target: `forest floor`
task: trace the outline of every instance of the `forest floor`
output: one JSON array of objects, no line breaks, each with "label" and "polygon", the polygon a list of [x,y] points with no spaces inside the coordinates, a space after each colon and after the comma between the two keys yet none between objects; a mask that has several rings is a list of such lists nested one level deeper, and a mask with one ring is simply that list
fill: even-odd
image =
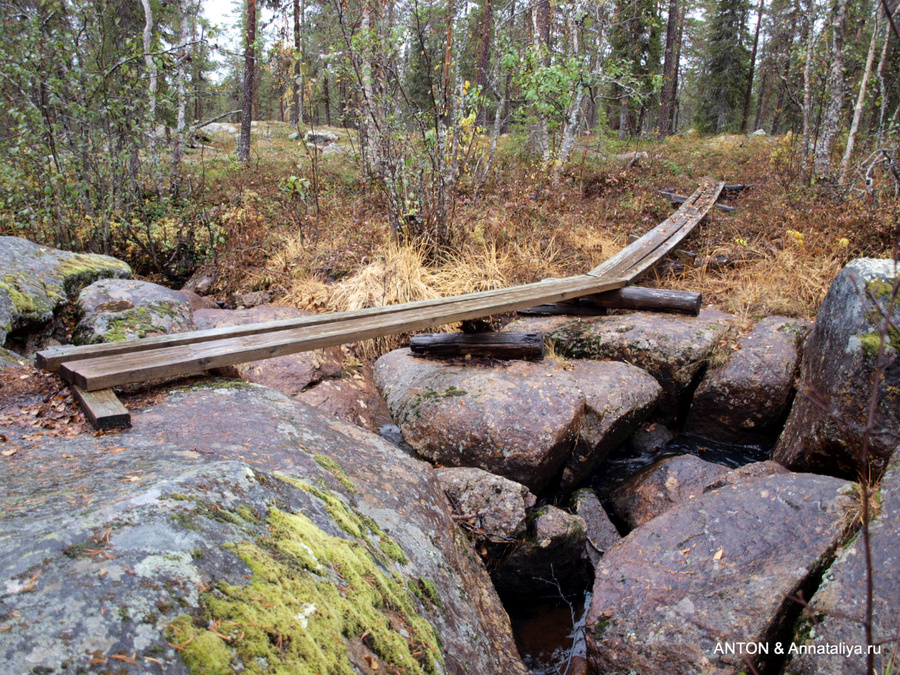
[{"label": "forest floor", "polygon": [[[480,186],[464,178],[455,203],[455,244],[437,259],[418,248],[393,243],[385,198],[361,177],[354,138],[339,128],[341,151],[314,156],[302,141],[288,139],[293,128],[283,123],[260,123],[254,136],[251,167],[242,167],[233,158],[234,137],[218,133],[208,148],[190,155],[189,166],[192,201],[212,213],[196,236],[205,236],[212,255],[204,267],[217,273],[213,294],[222,297],[238,289],[271,291],[273,301],[321,313],[470,292],[583,273],[625,246],[628,234],[642,235],[670,215],[674,208],[657,191],[664,187],[689,196],[703,177],[753,185],[727,201],[738,210],[728,214],[715,210],[681,247],[696,254],[699,266],[645,279],[644,285],[702,292],[704,303],[750,320],[774,314],[813,319],[831,281],[847,260],[860,256],[889,257],[898,211],[896,200],[849,197],[820,187],[800,186],[795,137],[684,135],[657,142],[626,143],[584,136],[556,186],[528,152],[525,133],[502,136],[490,177]],[[626,153],[643,152],[635,162]]]}]

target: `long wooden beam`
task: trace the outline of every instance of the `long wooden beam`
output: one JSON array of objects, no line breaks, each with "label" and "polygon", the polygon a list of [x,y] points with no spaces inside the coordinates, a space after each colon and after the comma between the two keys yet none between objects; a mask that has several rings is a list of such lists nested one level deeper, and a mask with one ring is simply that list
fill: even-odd
[{"label": "long wooden beam", "polygon": [[396,305],[383,306],[343,312],[216,328],[151,337],[141,339],[92,345],[50,347],[36,354],[36,366],[55,373],[61,364],[106,356],[113,356],[232,338],[266,334],[280,331],[319,326],[359,319],[388,316],[404,312],[417,312],[444,306],[463,300],[491,300],[501,304],[512,298],[522,289],[533,288],[542,292],[546,290],[553,292],[568,285],[570,279],[552,279],[522,286],[484,291],[463,295],[417,301]]},{"label": "long wooden beam", "polygon": [[566,279],[552,280],[506,290],[500,302],[497,296],[483,297],[460,296],[442,304],[414,311],[407,310],[385,315],[369,316],[320,325],[169,347],[62,363],[59,369],[61,377],[89,392],[131,383],[187,374],[230,365],[322,348],[377,337],[426,329],[445,324],[518,309],[542,303],[557,302],[623,287],[626,282],[620,279],[604,279],[583,275]]},{"label": "long wooden beam", "polygon": [[655,228],[618,253],[588,272],[591,276],[628,279],[629,284],[634,283],[650,270],[659,260],[681,242],[710,210],[722,191],[725,183],[705,181],[686,201],[677,211]]}]

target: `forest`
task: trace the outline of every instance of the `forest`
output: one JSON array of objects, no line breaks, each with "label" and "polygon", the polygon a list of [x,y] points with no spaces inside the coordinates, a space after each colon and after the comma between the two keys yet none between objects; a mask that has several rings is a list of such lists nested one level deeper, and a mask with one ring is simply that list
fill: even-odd
[{"label": "forest", "polygon": [[[757,185],[733,218],[715,218],[702,252],[731,261],[725,271],[703,267],[684,282],[705,289],[711,301],[727,290],[732,311],[813,315],[828,281],[849,256],[890,252],[900,181],[900,41],[897,0],[667,0],[461,2],[457,0],[397,2],[247,0],[213,23],[196,1],[3,0],[0,29],[6,55],[0,82],[0,230],[60,248],[115,254],[129,261],[139,273],[178,287],[201,268],[215,269],[215,291],[264,290],[314,309],[342,309],[335,283],[373,264],[379,272],[406,265],[404,289],[344,290],[407,299],[430,293],[473,290],[580,271],[625,245],[623,238],[665,218],[668,207],[655,191],[668,186],[689,195],[702,175]],[[304,138],[318,128],[339,139],[332,154]]]}]

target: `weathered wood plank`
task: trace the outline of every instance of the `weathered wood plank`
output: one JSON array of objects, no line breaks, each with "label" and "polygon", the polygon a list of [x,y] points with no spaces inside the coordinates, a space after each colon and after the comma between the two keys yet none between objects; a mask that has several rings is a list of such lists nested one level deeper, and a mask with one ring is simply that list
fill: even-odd
[{"label": "weathered wood plank", "polygon": [[[663,190],[661,190],[657,193],[672,204],[682,204],[689,199],[685,196]],[[727,206],[716,202],[713,206],[724,212],[736,212],[736,207]]]},{"label": "weathered wood plank", "polygon": [[131,427],[131,418],[130,414],[111,389],[104,389],[96,391],[87,391],[72,383],[71,388],[75,397],[81,406],[87,418],[97,430],[127,429]]},{"label": "weathered wood plank", "polygon": [[36,354],[36,366],[55,373],[62,363],[102,357],[119,355],[238,337],[259,335],[281,331],[325,325],[363,318],[391,316],[403,312],[414,312],[452,304],[464,300],[494,300],[501,305],[522,289],[549,290],[566,287],[570,279],[553,279],[522,286],[486,291],[460,296],[454,296],[323,315],[231,326],[118,342],[95,345],[50,347]]},{"label": "weathered wood plank", "polygon": [[544,356],[544,342],[542,333],[526,332],[514,332],[510,331],[472,334],[454,333],[440,333],[415,335],[410,338],[410,349],[413,354],[436,357],[478,356],[506,360],[542,360]]},{"label": "weathered wood plank", "polygon": [[692,194],[679,210],[650,232],[589,272],[591,276],[623,278],[628,279],[631,284],[648,272],[663,256],[667,254],[684,239],[714,204],[725,184],[705,181],[700,188]]},{"label": "weathered wood plank", "polygon": [[713,205],[721,192],[723,184],[704,181],[703,185],[669,218],[639,240],[589,272],[590,275],[601,277],[612,277],[628,279],[629,283],[634,283],[656,265],[659,260],[677,246],[692,230]]},{"label": "weathered wood plank", "polygon": [[131,383],[197,372],[244,362],[307,351],[377,337],[432,328],[440,325],[518,309],[540,303],[561,301],[623,287],[624,281],[617,279],[602,279],[584,275],[509,289],[500,303],[495,296],[490,298],[461,296],[452,302],[418,311],[402,311],[388,316],[373,316],[322,325],[178,346],[63,363],[58,370],[63,379],[90,391]]}]

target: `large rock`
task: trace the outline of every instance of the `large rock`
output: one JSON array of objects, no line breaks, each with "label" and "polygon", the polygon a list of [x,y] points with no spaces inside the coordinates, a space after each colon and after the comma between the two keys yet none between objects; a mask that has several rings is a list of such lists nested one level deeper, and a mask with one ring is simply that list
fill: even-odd
[{"label": "large rock", "polygon": [[556,507],[549,505],[541,508],[528,519],[525,529],[514,549],[491,575],[499,592],[521,595],[555,595],[561,592],[566,594],[583,589],[591,569],[585,554],[586,540],[586,529],[583,520]]},{"label": "large rock", "polygon": [[509,623],[481,563],[451,518],[433,470],[373,434],[330,418],[271,389],[224,382],[170,393],[162,402],[134,413],[131,433],[34,441],[9,428],[19,449],[0,472],[0,568],[5,590],[0,611],[0,655],[6,672],[163,672],[432,673],[496,672],[525,674],[515,649]]},{"label": "large rock", "polygon": [[749,334],[738,341],[739,350],[732,354],[727,363],[707,374],[694,394],[686,426],[686,431],[715,440],[728,443],[753,444],[773,441],[780,431],[780,426],[788,411],[793,397],[795,379],[800,358],[800,346],[811,328],[807,322],[783,317],[769,317],[757,323]]},{"label": "large rock", "polygon": [[73,343],[78,344],[93,344],[138,339],[146,337],[191,331],[195,329],[192,317],[191,303],[186,297],[177,291],[145,281],[120,279],[103,279],[95,282],[82,291],[76,300],[76,310],[81,317],[73,334]]},{"label": "large rock", "polygon": [[[636,312],[561,322],[558,317],[540,320],[527,319],[527,327],[533,331],[544,323],[546,338],[554,344],[557,351],[568,357],[627,362],[641,368],[656,378],[662,387],[660,411],[668,422],[674,420],[687,403],[687,396],[716,344],[729,328],[734,317],[716,310],[701,310],[699,317],[691,317],[649,312]],[[518,321],[506,327],[510,330],[525,330]]]},{"label": "large rock", "polygon": [[681,455],[661,460],[625,483],[612,494],[611,500],[616,516],[632,529],[638,527],[675,506],[698,496],[707,490],[729,485],[744,480],[780,473],[788,473],[785,468],[772,461],[753,463],[732,471],[726,467],[703,460],[693,455]]},{"label": "large rock", "polygon": [[476,468],[437,468],[436,472],[442,488],[450,499],[457,519],[476,541],[502,542],[512,540],[526,517],[526,510],[536,505],[536,498],[525,486]]},{"label": "large rock", "polygon": [[75,254],[38,245],[24,239],[0,236],[0,327],[0,346],[4,343],[10,333],[19,331],[30,332],[40,329],[50,323],[57,311],[83,288],[99,278],[123,278],[131,275],[131,269],[126,263],[107,256],[91,254]]},{"label": "large rock", "polygon": [[738,483],[710,491],[664,513],[633,532],[605,555],[598,566],[587,623],[589,659],[595,672],[729,675],[745,668],[741,655],[727,652],[727,642],[771,643],[771,655],[749,655],[758,672],[768,672],[773,664],[776,639],[782,637],[800,609],[790,598],[800,590],[807,597],[819,571],[830,559],[844,535],[838,522],[850,499],[843,494],[852,484],[835,478],[805,474],[782,474]]},{"label": "large rock", "polygon": [[[791,675],[853,675],[864,672],[865,657],[857,649],[866,650],[865,632],[860,621],[866,614],[866,562],[862,537],[857,537],[841,551],[835,563],[825,574],[822,586],[812,599],[813,611],[798,622],[795,638],[796,646],[785,672]],[[870,523],[870,536],[873,576],[873,642],[882,647],[875,659],[875,673],[888,673],[891,659],[896,669],[897,657],[897,637],[900,632],[900,616],[896,610],[900,605],[900,486],[900,467],[896,466],[883,477],[878,518]],[[837,645],[845,645],[856,652],[849,656],[832,656],[828,650]]]},{"label": "large rock", "polygon": [[517,482],[537,493],[554,480],[562,469],[563,485],[570,486],[583,479],[602,458],[651,412],[659,391],[653,379],[638,369],[623,364],[609,363],[558,364],[549,360],[535,363],[520,361],[489,365],[473,362],[462,363],[417,358],[404,349],[394,351],[378,359],[375,372],[376,382],[386,399],[393,418],[400,427],[405,441],[423,457],[445,466],[474,466]]},{"label": "large rock", "polygon": [[364,366],[357,368],[346,368],[341,373],[341,377],[323,380],[307,388],[296,395],[298,399],[340,419],[355,424],[371,431],[376,431],[386,422],[390,421],[390,415],[385,402],[375,386],[373,373],[370,367]]},{"label": "large rock", "polygon": [[[814,327],[805,345],[798,391],[784,430],[773,453],[774,459],[797,471],[810,471],[848,477],[858,476],[861,470],[859,452],[867,422],[871,387],[877,364],[882,318],[877,305],[886,306],[894,283],[894,264],[891,260],[857,259],[848,264],[837,276],[824,299]],[[878,403],[875,416],[875,429],[869,439],[870,470],[875,476],[883,471],[895,449],[900,428],[900,346],[896,328],[890,328],[884,350],[888,363],[878,389]],[[891,320],[894,326],[900,325],[900,306],[895,306]]]},{"label": "large rock", "polygon": [[[294,354],[240,364],[223,370],[223,374],[266,386],[288,395],[298,395],[313,383],[339,375],[343,366],[343,357],[339,346]],[[206,329],[298,318],[312,315],[302,310],[274,305],[262,305],[253,308],[236,310],[197,310],[194,314],[194,321],[199,329]]]},{"label": "large rock", "polygon": [[597,565],[602,555],[621,539],[617,529],[610,519],[603,506],[593,490],[585,488],[577,491],[572,496],[570,503],[573,513],[582,519],[585,527],[586,539],[585,555],[593,567]]}]

